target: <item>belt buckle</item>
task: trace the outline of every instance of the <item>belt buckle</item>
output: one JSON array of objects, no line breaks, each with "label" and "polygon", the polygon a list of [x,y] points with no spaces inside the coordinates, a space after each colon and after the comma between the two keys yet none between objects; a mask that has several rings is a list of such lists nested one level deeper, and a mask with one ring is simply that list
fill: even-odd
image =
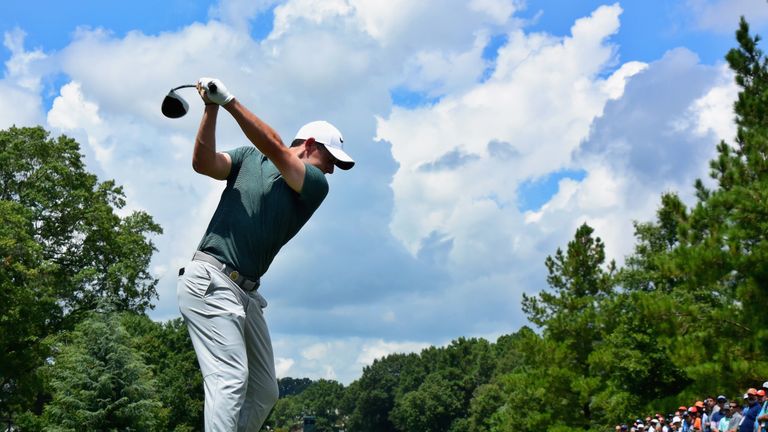
[{"label": "belt buckle", "polygon": [[229,277],[231,280],[237,282],[240,276],[238,271],[236,270],[232,270],[234,271],[230,272]]}]

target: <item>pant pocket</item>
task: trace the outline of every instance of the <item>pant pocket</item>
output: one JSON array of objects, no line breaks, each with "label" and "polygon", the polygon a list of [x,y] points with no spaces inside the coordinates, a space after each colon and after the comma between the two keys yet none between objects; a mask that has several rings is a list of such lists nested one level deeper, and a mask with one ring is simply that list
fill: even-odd
[{"label": "pant pocket", "polygon": [[177,297],[181,305],[184,298],[195,298],[199,299],[203,297],[209,289],[211,285],[211,276],[206,268],[202,265],[193,261],[188,264],[185,268],[184,274],[180,275],[177,282]]}]

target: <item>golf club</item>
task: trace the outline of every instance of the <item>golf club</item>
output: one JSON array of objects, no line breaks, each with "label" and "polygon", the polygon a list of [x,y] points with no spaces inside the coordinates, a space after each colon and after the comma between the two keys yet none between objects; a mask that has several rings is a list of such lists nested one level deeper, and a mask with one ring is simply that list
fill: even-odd
[{"label": "golf club", "polygon": [[182,97],[175,93],[178,90],[184,88],[192,88],[197,87],[193,84],[188,84],[186,85],[182,85],[171,89],[162,102],[161,110],[164,115],[169,118],[179,118],[183,116],[187,113],[189,106],[187,102]]}]

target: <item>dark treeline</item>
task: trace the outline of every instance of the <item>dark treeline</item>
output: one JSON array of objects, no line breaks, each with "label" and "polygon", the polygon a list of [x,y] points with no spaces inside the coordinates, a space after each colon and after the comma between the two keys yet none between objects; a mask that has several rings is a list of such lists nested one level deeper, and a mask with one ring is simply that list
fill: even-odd
[{"label": "dark treeline", "polygon": [[[445,347],[431,347],[417,354],[394,354],[375,361],[348,387],[334,381],[285,378],[280,381],[281,396],[266,425],[273,430],[296,430],[305,415],[315,416],[317,431],[525,431],[608,430],[619,424],[654,413],[672,413],[680,406],[716,393],[738,400],[748,387],[759,387],[768,377],[768,113],[768,65],[743,19],[737,32],[738,45],[725,56],[741,89],[734,107],[737,135],[733,144],[720,142],[710,166],[714,187],[695,182],[696,201],[689,207],[674,193],[662,194],[655,220],[635,223],[635,247],[622,268],[606,260],[604,244],[586,223],[577,230],[573,239],[546,259],[548,289],[522,299],[522,307],[531,325],[495,341],[459,338]],[[184,324],[179,320],[158,324],[145,315],[156,296],[156,283],[147,270],[154,247],[151,238],[162,229],[144,212],[117,216],[124,203],[123,191],[111,181],[100,183],[84,167],[77,142],[67,137],[52,138],[41,128],[13,128],[0,133],[0,420],[22,431],[49,430],[199,430],[202,423],[202,381]]]}]

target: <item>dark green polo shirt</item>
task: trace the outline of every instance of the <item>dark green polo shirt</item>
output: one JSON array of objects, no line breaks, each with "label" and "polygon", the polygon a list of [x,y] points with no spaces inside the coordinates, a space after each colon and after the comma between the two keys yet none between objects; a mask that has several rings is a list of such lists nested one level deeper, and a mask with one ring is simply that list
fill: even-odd
[{"label": "dark green polo shirt", "polygon": [[313,165],[306,164],[306,172],[301,193],[297,193],[287,184],[274,164],[253,146],[244,146],[227,152],[232,160],[231,170],[217,208],[202,239],[198,249],[237,269],[243,276],[253,279],[261,277],[266,271],[280,249],[297,233],[323,201],[328,192],[328,183],[322,171]]}]

